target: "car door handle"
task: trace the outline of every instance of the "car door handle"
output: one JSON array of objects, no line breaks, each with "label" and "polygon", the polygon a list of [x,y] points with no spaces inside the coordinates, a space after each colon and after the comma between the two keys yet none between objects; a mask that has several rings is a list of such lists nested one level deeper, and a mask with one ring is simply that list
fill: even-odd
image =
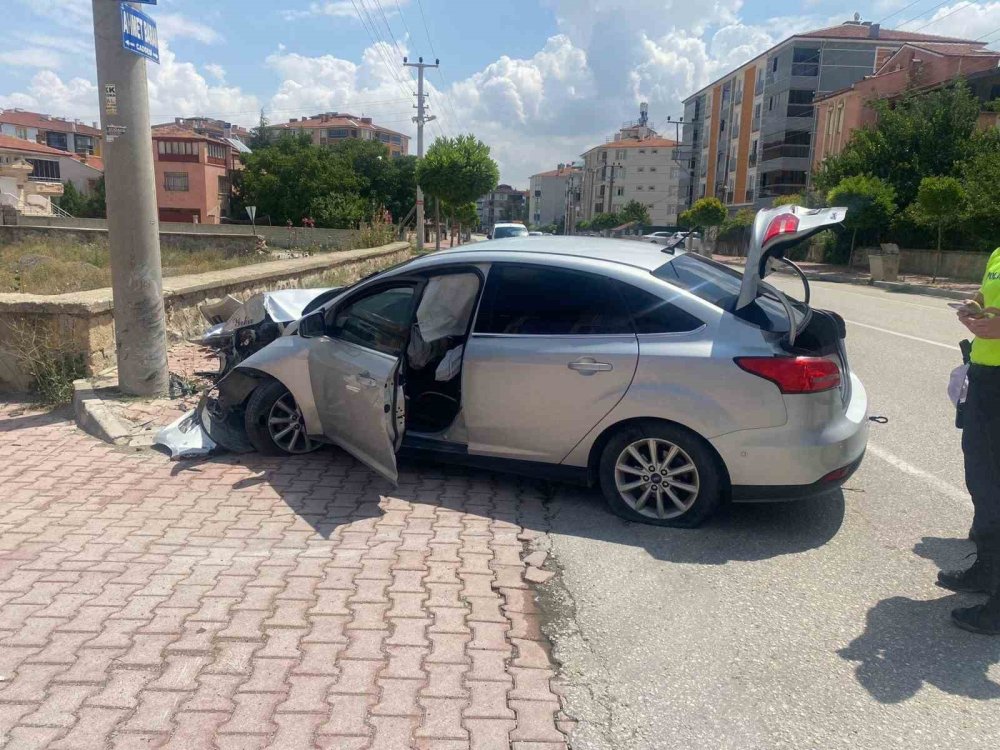
[{"label": "car door handle", "polygon": [[363,372],[357,376],[357,382],[361,385],[365,387],[375,387],[378,385],[378,381],[367,372]]},{"label": "car door handle", "polygon": [[568,368],[586,375],[591,375],[597,372],[610,371],[614,369],[611,363],[599,362],[589,357],[585,357],[569,363]]}]

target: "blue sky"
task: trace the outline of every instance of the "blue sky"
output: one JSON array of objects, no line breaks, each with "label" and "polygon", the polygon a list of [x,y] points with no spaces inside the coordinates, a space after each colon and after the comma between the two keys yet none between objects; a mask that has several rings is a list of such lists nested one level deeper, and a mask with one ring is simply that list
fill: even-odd
[{"label": "blue sky", "polygon": [[[528,175],[574,158],[637,114],[639,101],[649,101],[653,124],[679,114],[682,97],[794,32],[841,23],[858,11],[864,19],[895,27],[1000,42],[1000,0],[864,0],[847,9],[837,0],[771,1],[749,0],[380,0],[162,0],[147,11],[160,23],[162,63],[149,69],[153,121],[203,114],[252,125],[262,107],[272,121],[333,110],[369,115],[387,126],[412,134],[410,72],[400,67],[401,54],[442,58],[441,71],[430,73],[431,105],[439,120],[430,127],[431,137],[471,131],[491,145],[504,181],[524,186]],[[2,0],[6,45],[0,49],[0,107],[18,107],[89,120],[96,120],[97,106],[89,0]]]}]

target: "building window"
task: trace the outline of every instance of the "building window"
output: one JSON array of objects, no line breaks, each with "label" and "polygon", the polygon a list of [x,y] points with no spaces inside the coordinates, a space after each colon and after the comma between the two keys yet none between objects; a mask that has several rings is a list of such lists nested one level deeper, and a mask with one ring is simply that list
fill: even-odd
[{"label": "building window", "polygon": [[77,154],[94,154],[94,137],[77,134],[74,139],[74,149]]},{"label": "building window", "polygon": [[797,48],[793,49],[792,76],[804,76],[813,77],[818,76],[819,72],[820,51],[818,47],[812,47],[808,48]]},{"label": "building window", "polygon": [[624,188],[620,186],[616,188],[616,191],[615,195],[618,196],[623,196],[624,194]]},{"label": "building window", "polygon": [[791,89],[789,95],[787,113],[787,117],[812,117],[813,113],[813,107],[812,103],[814,95],[813,91],[809,90]]},{"label": "building window", "polygon": [[651,166],[649,171],[652,172],[656,172],[657,170],[657,168],[653,166]]},{"label": "building window", "polygon": [[345,138],[349,137],[349,130],[345,128],[336,128],[332,129],[328,129],[327,134],[327,138]]},{"label": "building window", "polygon": [[189,177],[187,172],[166,172],[164,175],[164,189],[169,192],[187,192],[189,189]]},{"label": "building window", "polygon": [[774,98],[775,97],[771,96],[768,101],[768,111],[773,111],[774,107]]},{"label": "building window", "polygon": [[594,206],[594,213],[600,213],[603,211],[604,207],[602,202],[597,202]]},{"label": "building window", "polygon": [[228,177],[224,176],[218,176],[218,193],[220,197],[228,196],[231,190],[231,183]]},{"label": "building window", "polygon": [[226,159],[227,153],[226,147],[220,144],[209,143],[207,146],[207,155],[210,160],[218,161],[224,164]]},{"label": "building window", "polygon": [[655,191],[656,189],[655,185],[651,185],[647,187],[649,191]]},{"label": "building window", "polygon": [[378,140],[383,143],[390,143],[390,137],[388,133],[378,132]]},{"label": "building window", "polygon": [[645,154],[646,152],[646,150],[644,149],[640,149],[638,153],[641,154]]},{"label": "building window", "polygon": [[28,138],[28,131],[26,127],[17,126],[15,129],[15,134],[17,138],[27,140]]},{"label": "building window", "polygon": [[194,141],[161,141],[157,142],[158,153],[162,155],[171,156],[193,156],[197,157],[199,153],[198,143]]},{"label": "building window", "polygon": [[60,166],[59,162],[55,160],[35,159],[29,158],[25,160],[34,167],[28,180],[39,181],[56,182],[60,181]]},{"label": "building window", "polygon": [[391,143],[398,145],[402,144],[402,136],[400,135],[392,135],[390,138]]},{"label": "building window", "polygon": [[646,167],[640,166],[638,167],[637,168],[637,172],[644,172]]},{"label": "building window", "polygon": [[50,147],[65,151],[68,150],[68,141],[66,133],[56,132],[46,132],[46,144]]},{"label": "building window", "polygon": [[777,56],[772,59],[772,72],[777,72],[778,66],[778,58]]},{"label": "building window", "polygon": [[541,197],[541,190],[535,190],[534,193],[534,197]]},{"label": "building window", "polygon": [[642,185],[638,185],[636,189],[638,191],[643,191],[644,189]]}]

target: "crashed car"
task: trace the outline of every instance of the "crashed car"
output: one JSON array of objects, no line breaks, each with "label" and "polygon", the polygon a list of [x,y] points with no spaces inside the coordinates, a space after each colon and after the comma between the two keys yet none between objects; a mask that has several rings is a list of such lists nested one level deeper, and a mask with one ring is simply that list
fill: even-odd
[{"label": "crashed car", "polygon": [[214,350],[220,359],[219,371],[214,377],[220,378],[229,372],[233,367],[283,334],[288,325],[320,306],[339,292],[340,287],[329,288],[280,290],[252,295],[244,303],[230,295],[215,303],[201,305],[200,312],[211,325],[201,336],[190,340]]},{"label": "crashed car", "polygon": [[847,210],[786,207],[759,212],[744,273],[695,254],[670,252],[648,243],[580,237],[514,238],[456,248],[416,258],[334,293],[269,344],[236,364],[204,401],[189,428],[226,448],[299,455],[331,442],[390,480],[397,480],[397,453],[599,485],[613,511],[628,519],[666,526],[695,526],[726,501],[764,501],[815,496],[837,489],[859,467],[868,441],[867,394],[847,361],[844,321],[834,313],[811,308],[807,279],[802,302],[764,282],[774,265],[784,262],[788,248],[843,219]]}]

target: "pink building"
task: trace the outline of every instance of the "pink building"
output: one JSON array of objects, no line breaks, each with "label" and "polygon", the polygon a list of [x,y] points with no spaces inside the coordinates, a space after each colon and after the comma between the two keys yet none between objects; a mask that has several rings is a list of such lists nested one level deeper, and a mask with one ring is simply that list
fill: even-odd
[{"label": "pink building", "polygon": [[219,224],[222,216],[227,215],[231,190],[231,172],[240,168],[239,153],[229,140],[197,132],[193,128],[174,123],[154,126],[152,132],[157,199],[160,221]]},{"label": "pink building", "polygon": [[812,167],[814,171],[820,168],[825,158],[839,154],[857,129],[873,125],[878,117],[869,103],[876,100],[891,99],[909,90],[933,88],[961,76],[968,76],[996,69],[1000,60],[1000,53],[985,48],[985,42],[951,43],[910,42],[904,45],[884,60],[873,75],[859,81],[850,87],[815,99],[814,104],[817,118],[815,143]]}]

